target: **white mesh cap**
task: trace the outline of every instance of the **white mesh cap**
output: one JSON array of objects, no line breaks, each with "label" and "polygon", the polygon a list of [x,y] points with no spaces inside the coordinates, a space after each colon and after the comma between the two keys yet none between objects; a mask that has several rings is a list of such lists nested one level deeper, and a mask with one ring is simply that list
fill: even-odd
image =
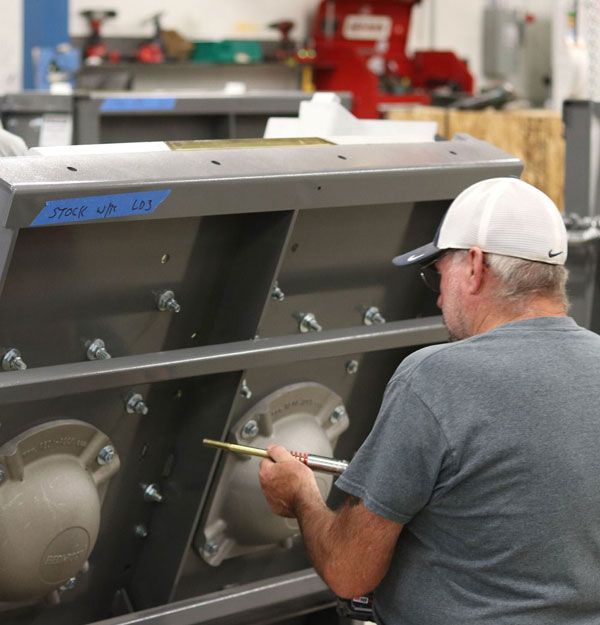
[{"label": "white mesh cap", "polygon": [[486,252],[563,266],[567,258],[567,234],[560,212],[552,200],[543,192],[523,181],[515,178],[495,178],[479,182],[467,188],[450,205],[433,242],[393,259],[394,264],[401,266],[417,263],[424,264],[434,259],[447,249],[468,249],[476,245]]}]

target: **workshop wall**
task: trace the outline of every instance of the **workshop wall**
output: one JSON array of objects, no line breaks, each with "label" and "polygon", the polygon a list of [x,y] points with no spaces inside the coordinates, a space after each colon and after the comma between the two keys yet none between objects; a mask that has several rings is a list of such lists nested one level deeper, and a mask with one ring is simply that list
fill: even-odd
[{"label": "workshop wall", "polygon": [[9,26],[4,28],[0,42],[0,57],[3,61],[0,65],[0,93],[13,92],[19,91],[22,87],[23,47],[23,5],[21,1],[12,0],[2,3],[3,14],[2,19],[4,24]]},{"label": "workshop wall", "polygon": [[[303,40],[310,27],[310,18],[320,0],[294,0],[283,3],[279,0],[229,0],[219,5],[217,10],[212,0],[179,0],[168,5],[162,0],[131,0],[127,3],[102,0],[70,0],[70,35],[83,37],[87,32],[87,23],[79,16],[80,10],[114,8],[118,10],[119,16],[105,25],[104,31],[107,37],[151,37],[153,28],[147,18],[160,11],[164,11],[163,24],[165,28],[175,29],[191,39],[254,38],[259,39],[277,39],[277,33],[267,27],[269,23],[282,19],[290,19],[296,22],[296,29],[291,33],[294,38]],[[414,10],[409,42],[409,51],[428,48],[453,50],[468,61],[478,84],[482,84],[482,14],[488,0],[423,0]],[[504,0],[507,7],[531,13],[541,18],[550,19],[552,12],[552,2],[548,0]]]}]

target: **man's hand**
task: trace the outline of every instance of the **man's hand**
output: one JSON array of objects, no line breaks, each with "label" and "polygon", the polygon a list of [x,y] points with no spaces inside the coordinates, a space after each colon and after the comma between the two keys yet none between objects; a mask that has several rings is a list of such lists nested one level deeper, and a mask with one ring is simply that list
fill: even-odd
[{"label": "man's hand", "polygon": [[362,501],[356,502],[349,498],[339,511],[334,512],[329,510],[319,491],[312,471],[296,459],[282,446],[270,446],[267,450],[271,459],[262,460],[259,474],[260,482],[267,500],[273,512],[279,515],[298,518],[308,555],[321,576],[338,596],[350,597],[368,593],[378,585],[388,570],[397,540],[403,526],[382,517],[368,510]]},{"label": "man's hand", "polygon": [[265,496],[272,511],[276,514],[284,517],[293,518],[298,516],[297,509],[301,499],[321,497],[312,470],[293,457],[283,446],[273,445],[267,448],[270,458],[262,460],[260,465],[259,480]]}]

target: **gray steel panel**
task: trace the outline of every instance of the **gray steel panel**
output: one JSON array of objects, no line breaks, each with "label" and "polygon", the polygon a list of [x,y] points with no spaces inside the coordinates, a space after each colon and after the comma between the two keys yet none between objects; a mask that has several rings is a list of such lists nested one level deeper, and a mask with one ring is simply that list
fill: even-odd
[{"label": "gray steel panel", "polygon": [[[193,537],[201,526],[220,470],[219,456],[199,445],[203,436],[225,439],[231,427],[256,401],[291,382],[314,381],[331,388],[346,404],[351,422],[335,453],[350,459],[369,431],[387,381],[400,361],[418,347],[448,338],[435,309],[435,297],[420,283],[417,271],[393,269],[389,261],[394,254],[429,241],[447,204],[468,184],[491,176],[519,174],[519,161],[476,140],[457,139],[446,143],[414,145],[286,147],[123,155],[6,159],[0,162],[0,217],[14,228],[5,229],[4,287],[0,301],[0,346],[21,348],[32,367],[24,372],[0,373],[1,444],[33,425],[61,418],[79,418],[108,433],[119,453],[123,469],[113,481],[104,504],[101,536],[91,559],[90,573],[53,609],[1,606],[3,622],[12,625],[79,625],[112,615],[115,609],[160,607],[131,620],[232,623],[273,622],[328,605],[331,597],[313,573],[306,573],[307,560],[299,541],[290,548],[276,547],[211,568],[194,552]],[[174,189],[165,204],[144,219],[125,219],[37,228],[26,227],[49,199],[166,188]],[[168,286],[182,296],[180,314],[158,312],[152,293]],[[85,362],[84,339],[103,336],[115,358],[107,361]],[[295,314],[313,310],[324,323],[323,333],[300,335]],[[132,390],[141,393],[151,409],[147,416],[127,414],[123,400]],[[378,305],[388,320],[385,326],[360,326],[364,304]],[[157,482],[165,497],[161,506],[145,503],[139,484]],[[287,296],[278,302],[269,295],[276,279]],[[137,523],[147,524],[148,536],[144,541],[132,531]],[[240,393],[243,378],[254,395]],[[357,360],[355,370],[349,371],[348,360]]]}]

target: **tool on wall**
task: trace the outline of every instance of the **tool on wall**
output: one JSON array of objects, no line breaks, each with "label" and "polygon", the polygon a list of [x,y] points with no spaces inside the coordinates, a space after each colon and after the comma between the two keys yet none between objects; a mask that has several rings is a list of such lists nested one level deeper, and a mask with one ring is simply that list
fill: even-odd
[{"label": "tool on wall", "polygon": [[155,30],[153,38],[141,44],[136,53],[136,58],[138,62],[145,63],[161,63],[165,61],[165,55],[161,37],[161,21],[162,11],[153,15],[149,20],[145,20],[144,24],[149,21],[153,22]]},{"label": "tool on wall", "polygon": [[103,25],[107,20],[115,18],[118,13],[114,10],[84,10],[79,14],[87,20],[91,31],[84,48],[84,58],[87,64],[93,65],[100,64],[107,60],[112,62],[116,62],[120,60],[120,54],[116,51],[109,51],[109,50],[101,34],[101,30]]},{"label": "tool on wall", "polygon": [[277,60],[282,61],[293,59],[295,52],[295,45],[289,36],[295,25],[294,21],[287,20],[281,20],[269,24],[269,28],[279,31],[280,37],[279,44],[275,51],[275,56]]}]

